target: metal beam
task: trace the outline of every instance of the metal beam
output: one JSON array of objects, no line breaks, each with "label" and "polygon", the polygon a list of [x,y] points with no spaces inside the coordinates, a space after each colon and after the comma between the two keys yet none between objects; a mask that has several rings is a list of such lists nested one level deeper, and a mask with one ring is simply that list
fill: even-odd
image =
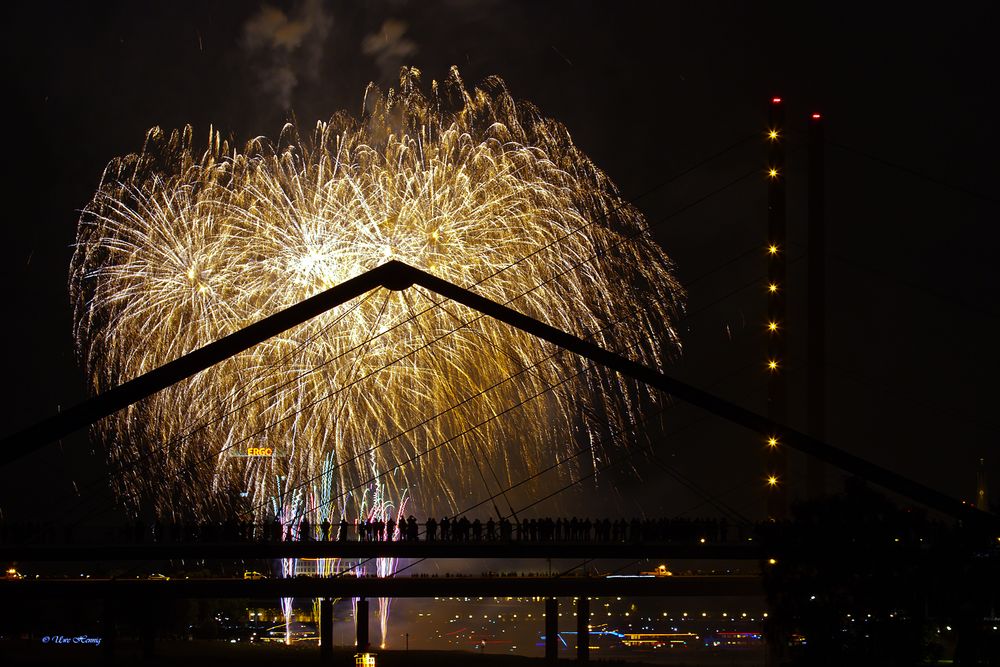
[{"label": "metal beam", "polygon": [[0,580],[0,598],[6,602],[29,599],[106,599],[235,598],[272,599],[277,597],[324,598],[429,597],[481,597],[620,596],[752,596],[764,594],[760,575],[675,576],[648,578],[554,577],[362,577],[348,576],[323,578],[303,577],[280,579],[181,579],[159,580],[135,579],[104,580],[88,579],[46,579]]},{"label": "metal beam", "polygon": [[130,381],[0,442],[0,466],[9,463],[53,440],[100,419],[179,381],[379,286],[398,291],[417,285],[655,388],[760,434],[776,434],[786,445],[953,517],[1000,529],[1000,517],[980,511],[938,491],[742,407],[736,404],[553,327],[496,302],[398,261],[390,261],[361,275]]},{"label": "metal beam", "polygon": [[387,280],[387,274],[398,272],[390,263],[380,266],[222,338],[151,371],[118,386],[0,441],[0,466],[8,464],[38,449],[47,443],[59,439],[114,413],[132,404],[342,304],[383,285]]},{"label": "metal beam", "polygon": [[976,510],[945,494],[815,438],[765,417],[715,395],[633,361],[462,288],[415,268],[409,267],[412,283],[418,285],[618,372],[654,387],[677,398],[765,436],[775,434],[785,445],[812,456],[955,518],[981,523],[1000,530],[1000,517]]}]

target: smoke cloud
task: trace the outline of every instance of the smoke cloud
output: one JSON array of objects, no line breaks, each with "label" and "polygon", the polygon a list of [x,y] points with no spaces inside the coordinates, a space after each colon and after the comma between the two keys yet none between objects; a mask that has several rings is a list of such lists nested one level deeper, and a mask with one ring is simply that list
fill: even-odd
[{"label": "smoke cloud", "polygon": [[366,35],[361,44],[363,53],[373,59],[379,68],[382,79],[392,81],[398,74],[401,67],[408,63],[408,59],[417,53],[419,49],[416,43],[405,36],[408,29],[408,24],[398,19],[391,18],[384,21],[377,32]]},{"label": "smoke cloud", "polygon": [[287,13],[281,9],[267,4],[245,22],[243,28],[243,47],[256,70],[261,93],[271,97],[276,105],[283,110],[290,110],[292,94],[303,76],[313,81],[319,79],[324,45],[333,21],[324,8],[321,0],[302,0]]}]

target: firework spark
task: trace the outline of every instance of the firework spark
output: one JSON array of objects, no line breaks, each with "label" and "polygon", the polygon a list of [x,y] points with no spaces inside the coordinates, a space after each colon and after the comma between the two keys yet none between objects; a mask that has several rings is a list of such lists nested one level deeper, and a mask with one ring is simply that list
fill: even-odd
[{"label": "firework spark", "polygon": [[[103,391],[383,263],[396,258],[658,368],[678,345],[673,325],[681,293],[662,248],[646,237],[620,244],[644,228],[642,216],[573,142],[565,127],[513,98],[496,77],[469,92],[455,70],[424,95],[417,70],[404,68],[398,90],[368,89],[361,119],[340,112],[307,134],[288,124],[275,143],[258,138],[237,149],[211,130],[207,146],[198,149],[190,128],[171,134],[152,129],[141,152],[113,160],[81,218],[71,272],[76,341],[94,391]],[[474,318],[478,314],[415,289],[395,293],[380,289],[223,362],[100,423],[97,430],[121,470],[117,491],[131,504],[148,495],[164,516],[201,515],[236,508],[274,517],[274,498],[287,498],[327,477],[328,516],[360,516],[357,489],[368,488],[372,470],[396,472],[383,478],[387,497],[401,498],[404,490],[422,511],[453,511],[484,484],[494,490],[537,471],[612,427],[627,428],[653,397],[612,373],[593,370],[568,383],[562,380],[587,367],[583,362],[495,321]],[[456,439],[473,425],[541,392],[542,396]],[[454,437],[447,447],[426,450]]]}]

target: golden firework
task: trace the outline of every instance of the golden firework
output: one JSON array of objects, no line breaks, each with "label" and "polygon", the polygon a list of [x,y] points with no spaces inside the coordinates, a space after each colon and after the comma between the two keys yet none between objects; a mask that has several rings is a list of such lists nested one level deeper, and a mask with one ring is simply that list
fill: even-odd
[{"label": "golden firework", "polygon": [[[361,119],[340,112],[306,136],[287,124],[276,142],[255,139],[238,149],[211,130],[207,147],[197,148],[190,128],[168,135],[154,127],[140,152],[113,160],[81,218],[71,272],[77,346],[96,392],[115,386],[391,259],[401,260],[575,334],[659,368],[678,345],[673,325],[681,293],[662,248],[642,234],[643,217],[573,142],[565,127],[513,98],[497,77],[468,92],[455,68],[425,96],[416,69],[403,69],[398,90],[368,89]],[[631,432],[649,396],[611,372],[587,369],[582,360],[415,287],[400,293],[379,289],[234,357],[103,421],[96,429],[119,469],[118,491],[131,502],[149,492],[164,515],[198,513],[236,506],[269,513],[275,497],[286,497],[326,474],[333,475],[335,515],[343,515],[347,492],[364,486],[375,470],[390,491],[408,487],[416,508],[457,510],[473,493],[482,496],[542,468],[581,445],[594,447],[609,428]],[[562,467],[572,476],[589,459],[583,456]]]}]

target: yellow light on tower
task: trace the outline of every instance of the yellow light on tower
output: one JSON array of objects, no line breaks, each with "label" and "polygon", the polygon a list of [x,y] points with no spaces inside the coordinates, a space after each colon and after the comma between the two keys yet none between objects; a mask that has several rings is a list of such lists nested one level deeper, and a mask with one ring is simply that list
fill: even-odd
[{"label": "yellow light on tower", "polygon": [[768,447],[772,448],[776,448],[778,445],[778,439],[774,436],[770,436],[767,441],[767,443]]},{"label": "yellow light on tower", "polygon": [[774,179],[772,178],[776,178],[779,174],[778,169],[773,167],[768,169],[768,177]]},{"label": "yellow light on tower", "polygon": [[770,244],[767,249],[768,253],[768,254],[773,256],[778,254],[779,250],[778,246],[775,244]]},{"label": "yellow light on tower", "polygon": [[771,321],[769,321],[767,327],[769,332],[777,332],[779,327],[777,322]]},{"label": "yellow light on tower", "polygon": [[773,141],[778,139],[779,137],[779,131],[776,129],[772,129],[767,132],[768,139]]},{"label": "yellow light on tower", "polygon": [[768,476],[767,481],[768,486],[772,487],[776,487],[779,483],[778,479],[775,475],[772,475]]},{"label": "yellow light on tower", "polygon": [[778,290],[778,285],[775,283],[769,283],[767,288],[769,293],[776,293]]},{"label": "yellow light on tower", "polygon": [[769,359],[767,363],[768,370],[773,372],[778,370],[779,365],[777,360],[773,359]]}]

